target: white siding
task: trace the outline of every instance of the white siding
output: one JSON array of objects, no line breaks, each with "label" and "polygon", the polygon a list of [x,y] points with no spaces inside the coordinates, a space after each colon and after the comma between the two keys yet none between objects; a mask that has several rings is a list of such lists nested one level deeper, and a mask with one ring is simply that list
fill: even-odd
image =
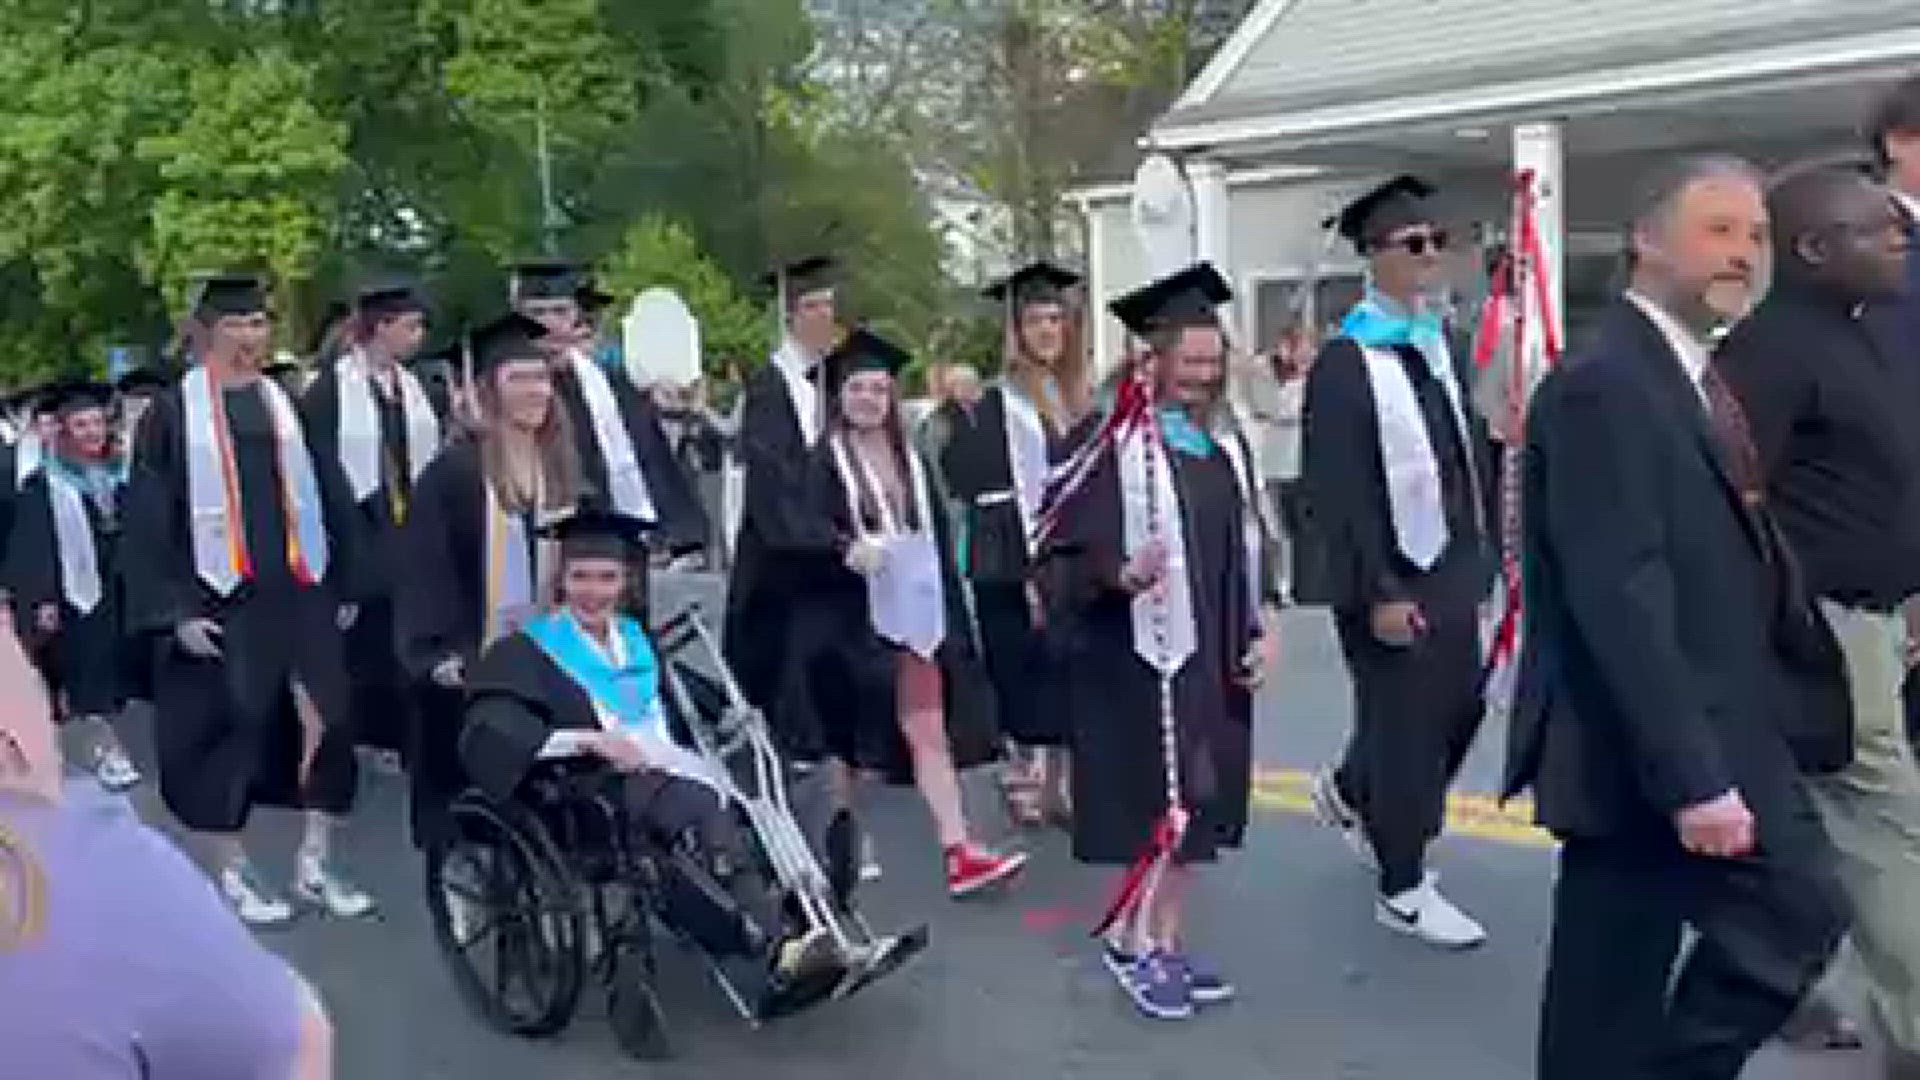
[{"label": "white siding", "polygon": [[1298,0],[1273,25],[1211,99],[1175,114],[1168,121],[1311,107],[1345,99],[1371,99],[1456,89],[1516,78],[1557,75],[1627,63],[1645,63],[1920,24],[1920,4],[1912,0]]}]

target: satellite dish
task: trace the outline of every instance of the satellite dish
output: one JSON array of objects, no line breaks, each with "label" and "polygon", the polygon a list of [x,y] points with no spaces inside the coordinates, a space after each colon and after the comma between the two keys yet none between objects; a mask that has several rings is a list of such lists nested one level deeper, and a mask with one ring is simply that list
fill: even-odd
[{"label": "satellite dish", "polygon": [[636,386],[646,387],[657,383],[681,387],[690,385],[700,379],[702,368],[700,325],[681,298],[669,288],[655,287],[641,292],[634,300],[622,323],[622,342],[627,372]]},{"label": "satellite dish", "polygon": [[1196,258],[1195,209],[1192,192],[1179,167],[1166,154],[1152,154],[1142,162],[1135,174],[1131,202],[1132,220],[1144,255],[1148,280],[1158,279],[1191,265]]}]

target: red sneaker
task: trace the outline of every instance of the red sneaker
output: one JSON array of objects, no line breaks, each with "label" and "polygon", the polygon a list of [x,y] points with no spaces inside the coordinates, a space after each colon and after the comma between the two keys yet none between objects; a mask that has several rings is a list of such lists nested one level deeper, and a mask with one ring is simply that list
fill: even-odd
[{"label": "red sneaker", "polygon": [[1011,878],[1024,868],[1030,856],[1023,852],[1001,854],[970,843],[952,846],[946,852],[946,868],[950,895],[956,899],[968,896],[983,889]]}]

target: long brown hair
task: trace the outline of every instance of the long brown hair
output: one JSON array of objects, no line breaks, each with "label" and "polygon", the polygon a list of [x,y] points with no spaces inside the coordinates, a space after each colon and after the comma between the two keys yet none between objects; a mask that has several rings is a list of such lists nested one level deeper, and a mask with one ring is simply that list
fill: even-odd
[{"label": "long brown hair", "polygon": [[[890,385],[888,411],[880,426],[887,436],[890,454],[903,495],[899,518],[906,528],[917,530],[927,526],[919,520],[918,502],[909,455],[912,451],[904,432],[899,381],[896,375]],[[860,472],[843,479],[853,493],[861,517],[877,526],[882,519],[880,501],[885,492],[868,491]],[[842,436],[853,430],[844,413],[840,400],[852,373],[833,382],[826,404],[830,436]],[[849,441],[848,450],[857,456],[859,450]],[[864,523],[855,521],[856,528]]]},{"label": "long brown hair", "polygon": [[[1089,363],[1085,340],[1083,314],[1078,304],[1050,299],[1023,305],[1012,311],[1007,323],[1004,349],[1006,377],[1039,411],[1054,434],[1064,434],[1091,406],[1093,393],[1088,377]],[[1061,307],[1063,319],[1063,348],[1060,358],[1051,365],[1032,355],[1026,341],[1022,325],[1027,310],[1043,304]],[[1049,375],[1060,394],[1058,398],[1046,392],[1045,385]]]},{"label": "long brown hair", "polygon": [[473,391],[478,399],[480,418],[473,436],[478,442],[483,474],[504,507],[520,510],[568,510],[577,505],[585,485],[570,420],[556,390],[549,403],[547,417],[534,436],[539,452],[543,496],[539,507],[524,506],[526,493],[517,490],[509,459],[497,381],[503,368],[498,368],[477,379]]}]

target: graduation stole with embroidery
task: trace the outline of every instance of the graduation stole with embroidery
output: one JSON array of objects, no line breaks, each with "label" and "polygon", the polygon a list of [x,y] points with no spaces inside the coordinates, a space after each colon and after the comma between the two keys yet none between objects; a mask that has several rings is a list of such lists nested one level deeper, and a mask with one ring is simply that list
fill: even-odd
[{"label": "graduation stole with embroidery", "polygon": [[[203,366],[189,370],[182,382],[192,540],[197,576],[218,595],[227,597],[240,582],[254,578],[256,554],[248,549],[238,471],[222,392]],[[319,485],[294,407],[283,389],[269,379],[259,378],[252,384],[261,395],[274,429],[280,485],[279,499],[286,524],[287,549],[284,556],[296,582],[314,586],[325,576],[330,554]]]}]

